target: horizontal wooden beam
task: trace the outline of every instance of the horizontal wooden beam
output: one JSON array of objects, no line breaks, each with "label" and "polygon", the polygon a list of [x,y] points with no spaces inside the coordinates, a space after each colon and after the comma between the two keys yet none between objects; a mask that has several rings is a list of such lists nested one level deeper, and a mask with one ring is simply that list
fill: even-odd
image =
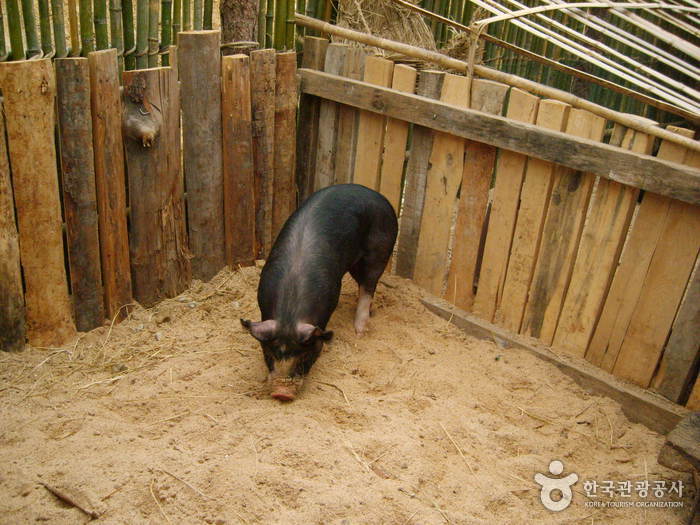
[{"label": "horizontal wooden beam", "polygon": [[661,434],[668,434],[689,413],[687,409],[634,385],[622,382],[612,375],[592,365],[583,359],[556,353],[543,345],[539,345],[529,338],[516,334],[473,316],[436,297],[427,296],[422,299],[423,304],[432,312],[447,320],[468,334],[480,339],[491,340],[506,348],[521,348],[554,365],[585,389],[593,394],[607,396],[620,404],[625,414],[631,421],[640,423]]},{"label": "horizontal wooden beam", "polygon": [[556,163],[573,169],[596,174],[623,184],[694,204],[700,204],[700,170],[605,144],[497,116],[455,106],[439,101],[309,69],[300,69],[301,92],[413,123],[439,131]]}]

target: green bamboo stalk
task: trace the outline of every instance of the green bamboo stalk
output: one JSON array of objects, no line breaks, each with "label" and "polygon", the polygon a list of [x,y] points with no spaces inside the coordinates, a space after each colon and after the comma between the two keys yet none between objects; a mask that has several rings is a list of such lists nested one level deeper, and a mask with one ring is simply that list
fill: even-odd
[{"label": "green bamboo stalk", "polygon": [[203,11],[202,0],[193,0],[193,6],[194,10],[193,19],[193,26],[194,30],[201,30],[203,26],[203,16],[202,18]]},{"label": "green bamboo stalk", "polygon": [[65,24],[64,17],[63,4],[63,0],[51,0],[51,5],[55,46],[55,54],[56,58],[62,58],[67,56],[68,52],[66,45]]},{"label": "green bamboo stalk", "polygon": [[0,62],[6,61],[9,57],[9,53],[7,49],[4,26],[4,20],[3,11],[0,7]]},{"label": "green bamboo stalk", "polygon": [[273,48],[274,24],[274,18],[275,0],[267,0],[266,22],[265,43],[264,48]]},{"label": "green bamboo stalk", "polygon": [[[296,26],[295,23],[295,27],[297,34],[297,36],[300,41],[299,45],[296,46],[298,51],[301,51],[302,47],[301,40],[302,42],[304,37],[306,33],[306,29],[301,26]],[[306,13],[306,0],[297,0],[296,11],[300,13]]]},{"label": "green bamboo stalk", "polygon": [[213,0],[204,0],[203,26],[203,28],[207,30],[211,30],[213,26]]},{"label": "green bamboo stalk", "polygon": [[[439,37],[442,24],[441,22],[436,22],[435,24],[431,24],[432,29],[434,38],[437,46],[440,47]],[[437,14],[442,14],[442,6],[445,0],[435,0],[434,7],[434,12]]]},{"label": "green bamboo stalk", "polygon": [[258,10],[257,33],[257,40],[259,44],[260,49],[265,48],[265,17],[267,6],[267,0],[259,0]]},{"label": "green bamboo stalk", "polygon": [[286,39],[286,29],[285,16],[287,12],[287,0],[275,0],[274,36],[273,39],[274,48],[278,50],[282,49],[284,47]]},{"label": "green bamboo stalk", "polygon": [[158,67],[158,62],[159,43],[158,34],[159,12],[159,0],[149,0],[149,24],[148,47],[148,67]]},{"label": "green bamboo stalk", "polygon": [[19,5],[17,0],[8,0],[6,1],[11,51],[10,56],[11,60],[21,60],[25,58],[25,52],[23,38],[21,28],[21,23]]},{"label": "green bamboo stalk", "polygon": [[25,32],[27,47],[27,56],[31,57],[42,54],[42,50],[40,46],[36,25],[36,20],[33,9],[32,0],[22,0],[22,14],[24,22]]},{"label": "green bamboo stalk", "polygon": [[136,15],[137,19],[136,38],[136,69],[143,69],[148,67],[148,45],[149,23],[149,0],[137,0],[137,10]]},{"label": "green bamboo stalk", "polygon": [[52,57],[54,53],[53,43],[52,42],[51,19],[48,0],[38,0],[39,22],[39,26],[42,52],[45,57]]},{"label": "green bamboo stalk", "polygon": [[172,26],[171,28],[172,5],[172,0],[162,0],[161,5],[161,39],[160,48],[162,53],[161,58],[162,66],[169,66],[169,59],[168,48],[171,44]]},{"label": "green bamboo stalk", "polygon": [[80,55],[80,37],[78,13],[78,0],[68,0],[69,21],[70,35],[70,56],[75,57]]},{"label": "green bamboo stalk", "polygon": [[183,0],[182,9],[183,14],[182,15],[183,30],[188,31],[192,30],[191,2],[191,0]]},{"label": "green bamboo stalk", "polygon": [[109,45],[108,27],[107,12],[107,0],[94,0],[94,20],[95,30],[96,46],[98,50],[108,49]]},{"label": "green bamboo stalk", "polygon": [[473,8],[472,4],[470,0],[465,0],[464,5],[462,17],[462,24],[468,26],[471,22]]},{"label": "green bamboo stalk", "polygon": [[[317,17],[318,0],[306,0],[306,15],[314,18],[318,18]],[[305,28],[305,36],[317,36],[318,32],[309,28]]]},{"label": "green bamboo stalk", "polygon": [[124,55],[124,64],[126,70],[133,70],[136,66],[136,58],[134,54],[136,50],[134,28],[134,17],[133,0],[122,0],[122,21],[123,33]]},{"label": "green bamboo stalk", "polygon": [[287,0],[287,7],[285,19],[285,48],[288,50],[294,50],[295,46],[295,24],[294,20],[295,12],[295,0]]},{"label": "green bamboo stalk", "polygon": [[118,63],[120,72],[124,70],[124,34],[123,27],[122,0],[109,0],[110,18],[111,47],[116,49],[118,54]]},{"label": "green bamboo stalk", "polygon": [[172,11],[172,40],[175,45],[177,45],[178,38],[178,34],[181,30],[182,6],[182,0],[174,0]]},{"label": "green bamboo stalk", "polygon": [[93,8],[91,0],[79,0],[80,10],[80,22],[81,44],[81,55],[86,56],[91,52],[95,50],[95,40],[93,24]]}]

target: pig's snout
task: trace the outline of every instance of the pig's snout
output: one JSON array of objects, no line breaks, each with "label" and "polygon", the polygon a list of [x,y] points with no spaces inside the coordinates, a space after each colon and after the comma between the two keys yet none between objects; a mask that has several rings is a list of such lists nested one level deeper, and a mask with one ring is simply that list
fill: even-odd
[{"label": "pig's snout", "polygon": [[273,388],[271,393],[271,397],[280,401],[292,401],[296,398],[297,389],[295,385],[291,384],[287,385],[279,385]]},{"label": "pig's snout", "polygon": [[269,377],[269,381],[271,388],[271,397],[281,401],[293,401],[296,397],[299,390],[303,382],[303,379],[299,377],[282,377],[272,374]]}]

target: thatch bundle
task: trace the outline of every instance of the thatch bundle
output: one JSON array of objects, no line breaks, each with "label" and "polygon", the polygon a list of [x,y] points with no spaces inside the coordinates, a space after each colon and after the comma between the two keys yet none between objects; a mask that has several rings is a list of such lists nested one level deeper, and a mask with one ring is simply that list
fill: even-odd
[{"label": "thatch bundle", "polygon": [[[431,50],[436,50],[436,44],[432,32],[421,15],[403,7],[389,0],[339,0],[338,10],[337,25],[381,37]],[[372,47],[373,52],[385,56],[388,52]],[[346,43],[343,39],[338,39],[334,37],[334,41]]]}]

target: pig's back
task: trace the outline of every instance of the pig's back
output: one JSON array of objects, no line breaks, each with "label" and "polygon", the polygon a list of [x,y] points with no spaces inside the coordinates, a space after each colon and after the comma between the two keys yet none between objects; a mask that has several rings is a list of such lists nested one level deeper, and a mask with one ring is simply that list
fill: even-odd
[{"label": "pig's back", "polygon": [[[396,214],[387,199],[378,193],[363,186],[354,184],[343,184],[327,187],[313,194],[290,217],[278,235],[262,273],[260,291],[261,307],[265,304],[279,308],[279,301],[284,295],[291,301],[304,298],[322,302],[335,296],[335,303],[340,290],[340,281],[349,268],[372,248],[373,243],[382,242],[393,244],[397,230]],[[319,296],[311,290],[325,290],[325,296]]]}]

